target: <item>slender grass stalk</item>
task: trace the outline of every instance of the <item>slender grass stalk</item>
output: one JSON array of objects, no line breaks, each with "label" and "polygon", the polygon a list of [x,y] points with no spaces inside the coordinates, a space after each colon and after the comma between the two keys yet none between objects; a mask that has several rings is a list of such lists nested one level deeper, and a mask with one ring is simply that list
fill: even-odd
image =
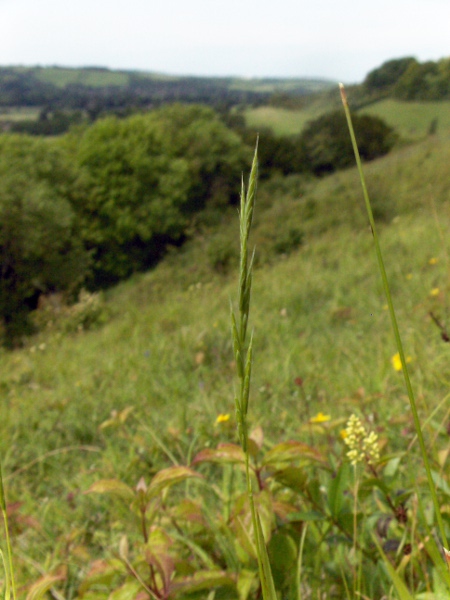
[{"label": "slender grass stalk", "polygon": [[308,525],[305,522],[302,532],[300,540],[298,557],[296,573],[296,580],[297,600],[302,600],[301,584],[301,580],[303,559],[304,544],[305,542]]},{"label": "slender grass stalk", "polygon": [[444,525],[440,511],[435,485],[432,477],[431,470],[417,408],[415,397],[411,383],[403,346],[399,330],[396,316],[378,237],[370,201],[366,185],[360,157],[344,86],[340,83],[340,90],[356,161],[363,192],[366,208],[372,232],[379,269],[386,298],[397,348],[401,362],[406,387],[422,457],[426,472],[428,484],[433,504],[437,522],[442,542],[447,549],[448,547]]},{"label": "slender grass stalk", "polygon": [[253,489],[250,471],[250,456],[248,448],[248,423],[247,419],[251,377],[253,348],[253,335],[247,340],[251,293],[254,251],[249,259],[248,242],[254,210],[255,197],[257,184],[257,145],[256,145],[247,192],[242,180],[240,203],[240,272],[238,296],[238,318],[231,309],[232,336],[234,353],[239,383],[239,390],[235,398],[236,418],[240,442],[245,455],[245,468],[247,489],[255,538],[261,587],[264,600],[277,600],[277,598],[260,519],[254,502]]},{"label": "slender grass stalk", "polygon": [[[4,523],[7,556],[8,560],[8,569],[9,573],[5,571],[5,598],[7,591],[9,594],[9,586],[12,592],[12,596],[13,600],[16,600],[16,589],[12,556],[12,551],[9,532],[8,520],[6,508],[6,501],[3,482],[3,477],[1,463],[0,464],[0,505],[3,517]],[[9,582],[7,581],[9,576]]]}]

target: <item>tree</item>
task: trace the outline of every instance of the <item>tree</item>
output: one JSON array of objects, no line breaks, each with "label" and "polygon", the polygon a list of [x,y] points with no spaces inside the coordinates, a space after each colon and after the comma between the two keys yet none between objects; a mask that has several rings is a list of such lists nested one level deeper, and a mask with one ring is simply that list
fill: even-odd
[{"label": "tree", "polygon": [[168,243],[180,243],[186,234],[191,215],[213,202],[223,203],[231,200],[229,186],[234,187],[241,174],[247,151],[240,139],[223,124],[212,110],[206,107],[174,105],[145,114],[135,115],[122,120],[112,117],[103,118],[91,126],[70,134],[63,142],[72,158],[76,171],[73,199],[86,245],[93,252],[94,286],[107,285],[125,277],[135,271],[147,268],[160,258]]},{"label": "tree", "polygon": [[[303,151],[307,167],[317,175],[331,172],[354,164],[354,156],[344,111],[335,111],[324,115],[309,123],[299,137],[299,143]],[[352,117],[360,154],[363,160],[370,160],[388,153],[395,141],[396,137],[392,129],[379,118],[366,115],[356,115]]]},{"label": "tree", "polygon": [[364,81],[364,86],[370,90],[385,90],[394,86],[403,74],[411,65],[418,64],[416,59],[413,57],[406,57],[404,58],[390,60],[384,63],[379,67],[369,72]]},{"label": "tree", "polygon": [[75,216],[69,202],[64,198],[63,190],[65,175],[62,159],[58,151],[47,142],[16,135],[2,135],[0,139],[0,316],[2,320],[6,343],[12,345],[29,329],[28,312],[35,307],[38,296],[49,291],[70,291],[75,289],[86,276],[89,266],[89,257],[75,233]]}]

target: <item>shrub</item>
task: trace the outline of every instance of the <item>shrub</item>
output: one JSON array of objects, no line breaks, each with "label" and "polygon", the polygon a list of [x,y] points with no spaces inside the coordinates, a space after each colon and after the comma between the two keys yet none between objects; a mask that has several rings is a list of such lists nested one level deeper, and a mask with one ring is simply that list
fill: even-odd
[{"label": "shrub", "polygon": [[[328,113],[309,123],[299,139],[309,169],[318,175],[328,173],[353,165],[354,159],[352,146],[348,134],[345,116],[339,111]],[[393,129],[386,125],[384,121],[377,117],[363,115],[354,117],[355,130],[362,159],[368,161],[388,153],[395,143],[396,139]]]}]

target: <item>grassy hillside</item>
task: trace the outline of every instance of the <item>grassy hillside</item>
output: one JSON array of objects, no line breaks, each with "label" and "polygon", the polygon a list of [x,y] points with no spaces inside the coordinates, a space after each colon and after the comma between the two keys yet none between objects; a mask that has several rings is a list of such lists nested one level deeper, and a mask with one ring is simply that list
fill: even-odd
[{"label": "grassy hillside", "polygon": [[[359,110],[359,114],[367,114],[381,118],[389,125],[395,128],[403,139],[420,139],[424,137],[431,131],[440,135],[447,136],[450,132],[450,105],[449,101],[429,102],[407,102],[391,99],[386,99],[374,103]],[[307,122],[314,119],[335,107],[335,103],[331,101],[327,103],[323,101],[319,103],[306,104],[305,108],[296,110],[267,106],[248,109],[244,112],[247,126],[255,128],[269,127],[278,135],[296,135],[302,131]]]},{"label": "grassy hillside", "polygon": [[[19,582],[28,582],[68,561],[71,575],[65,583],[65,597],[77,596],[77,587],[93,559],[112,556],[128,526],[124,512],[116,500],[83,493],[99,479],[120,478],[134,489],[141,475],[146,478],[175,459],[184,464],[202,448],[237,439],[233,424],[235,374],[230,340],[229,303],[236,298],[238,230],[235,209],[214,222],[214,213],[197,237],[154,269],[123,284],[106,294],[103,325],[98,329],[65,333],[64,328],[50,323],[49,331],[29,340],[23,349],[0,353],[0,384],[3,394],[0,446],[9,501],[16,504],[12,516]],[[255,357],[250,416],[253,426],[262,425],[268,445],[290,438],[305,440],[307,420],[319,412],[329,415],[337,428],[355,411],[365,414],[377,428],[387,453],[403,452],[408,443],[415,451],[414,436],[400,373],[392,367],[391,358],[396,352],[355,171],[351,169],[316,182],[296,177],[269,181],[259,189],[253,236],[256,246],[252,322],[255,338]],[[426,429],[427,440],[433,440],[434,450],[444,452],[449,440],[439,432],[448,419],[449,344],[444,343],[430,311],[449,329],[450,249],[447,232],[450,225],[450,141],[433,139],[404,149],[367,166],[368,185],[380,225],[381,241],[422,416],[434,414]],[[412,464],[417,464],[414,451],[409,453],[409,466],[398,475],[405,487],[411,485]],[[229,425],[215,425],[218,414],[231,414]]]}]

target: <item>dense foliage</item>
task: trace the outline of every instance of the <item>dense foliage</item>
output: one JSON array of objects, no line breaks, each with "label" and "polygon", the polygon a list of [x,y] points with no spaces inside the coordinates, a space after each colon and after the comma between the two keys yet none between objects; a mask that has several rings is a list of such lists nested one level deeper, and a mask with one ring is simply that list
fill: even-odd
[{"label": "dense foliage", "polygon": [[[309,123],[301,134],[299,142],[304,156],[304,160],[309,170],[318,175],[331,172],[352,165],[354,161],[354,156],[345,116],[342,111],[336,111],[324,115]],[[392,147],[396,139],[393,130],[388,126],[381,119],[367,115],[354,115],[353,120],[361,158],[365,160],[372,160],[387,153]]]},{"label": "dense foliage", "polygon": [[179,105],[163,108],[147,114],[136,115],[123,120],[111,117],[100,120],[90,127],[74,132],[64,140],[76,172],[73,193],[73,203],[80,222],[84,242],[93,252],[94,264],[93,268],[95,285],[103,285],[124,278],[134,271],[145,269],[159,259],[168,243],[177,244],[184,238],[193,215],[210,203],[226,205],[232,200],[231,186],[237,187],[247,156],[247,152],[240,139],[225,127],[211,109],[197,105],[183,106]]},{"label": "dense foliage", "polygon": [[437,100],[450,98],[450,58],[444,58],[436,62],[430,61],[422,63],[411,57],[388,61],[368,74],[364,82],[364,87],[370,91],[387,92],[396,98],[403,100]]},{"label": "dense foliage", "polygon": [[89,256],[76,229],[76,216],[67,196],[67,172],[64,167],[61,155],[56,148],[43,141],[19,136],[1,136],[0,141],[0,313],[3,320],[7,341],[11,342],[26,326],[26,319],[29,309],[35,306],[38,295],[57,289],[71,291],[85,278],[88,270]]},{"label": "dense foliage", "polygon": [[223,124],[213,110],[199,105],[176,105],[121,120],[112,116],[98,121],[93,125],[79,128],[58,139],[44,140],[18,135],[3,135],[0,139],[0,209],[1,213],[0,248],[2,259],[0,310],[9,338],[13,338],[24,326],[29,309],[35,307],[37,296],[52,291],[74,292],[81,281],[95,287],[102,287],[152,265],[162,256],[168,244],[179,244],[186,236],[195,214],[209,205],[223,206],[235,200],[231,190],[238,190],[242,171],[250,154],[240,138]]}]

